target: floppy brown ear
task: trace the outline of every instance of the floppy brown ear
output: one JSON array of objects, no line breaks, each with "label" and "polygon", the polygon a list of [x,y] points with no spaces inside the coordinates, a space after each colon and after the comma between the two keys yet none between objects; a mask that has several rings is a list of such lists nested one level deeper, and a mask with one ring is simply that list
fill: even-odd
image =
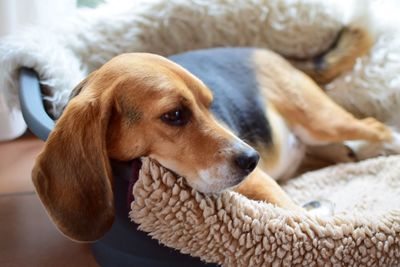
[{"label": "floppy brown ear", "polygon": [[[91,92],[86,93],[86,87],[84,92],[72,99],[55,126],[49,137],[44,149],[38,157],[32,173],[32,178],[38,194],[52,220],[64,234],[72,239],[80,241],[92,241],[100,238],[112,225],[114,218],[114,204],[112,188],[112,174],[106,148],[106,132],[112,110],[112,101],[111,92],[105,92],[97,95]],[[85,82],[79,86],[84,86]]]},{"label": "floppy brown ear", "polygon": [[75,87],[71,92],[69,96],[69,101],[76,96],[80,94],[83,89],[89,82],[93,76],[95,76],[97,71],[95,71],[91,73],[83,80],[77,85]]}]

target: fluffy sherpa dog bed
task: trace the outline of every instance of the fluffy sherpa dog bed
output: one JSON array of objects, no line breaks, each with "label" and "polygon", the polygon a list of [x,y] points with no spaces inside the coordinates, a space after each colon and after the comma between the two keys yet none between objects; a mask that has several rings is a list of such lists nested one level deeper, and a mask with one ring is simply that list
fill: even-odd
[{"label": "fluffy sherpa dog bed", "polygon": [[183,179],[176,176],[148,159],[144,159],[138,180],[134,186],[133,195],[135,199],[132,203],[130,215],[133,221],[140,224],[139,228],[164,244],[206,261],[220,264],[224,266],[394,266],[400,265],[400,155],[386,158],[378,158],[362,162],[335,166],[304,175],[286,184],[283,188],[299,203],[315,198],[326,198],[336,203],[335,215],[331,217],[316,217],[302,213],[292,213],[266,203],[253,201],[232,191],[227,191],[219,195],[206,196],[190,188]]}]

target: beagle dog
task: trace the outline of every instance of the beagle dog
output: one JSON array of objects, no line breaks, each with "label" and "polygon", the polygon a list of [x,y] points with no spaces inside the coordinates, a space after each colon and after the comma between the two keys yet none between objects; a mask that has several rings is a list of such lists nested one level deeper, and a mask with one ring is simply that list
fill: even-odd
[{"label": "beagle dog", "polygon": [[329,99],[313,80],[278,55],[268,50],[248,48],[219,48],[190,52],[166,58],[157,55],[142,53],[123,54],[114,58],[95,71],[76,87],[73,97],[58,120],[35,164],[32,175],[35,187],[46,209],[59,229],[70,238],[81,241],[90,241],[98,239],[111,227],[114,218],[113,179],[109,159],[127,161],[147,155],[172,171],[184,177],[193,188],[204,193],[214,193],[230,188],[252,199],[266,201],[291,210],[302,210],[280,188],[276,180],[290,176],[297,168],[303,156],[306,145],[338,143],[348,140],[387,141],[391,139],[391,130],[373,118],[357,119]]}]

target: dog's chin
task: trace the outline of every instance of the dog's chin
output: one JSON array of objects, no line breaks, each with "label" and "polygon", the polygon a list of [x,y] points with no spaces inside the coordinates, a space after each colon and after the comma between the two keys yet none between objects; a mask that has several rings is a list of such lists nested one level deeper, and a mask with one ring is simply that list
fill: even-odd
[{"label": "dog's chin", "polygon": [[194,189],[202,193],[207,194],[219,194],[225,191],[230,190],[234,188],[244,181],[245,177],[236,177],[238,178],[220,179],[213,179],[210,181],[202,181],[204,180],[196,181],[191,181],[187,180],[189,185]]},{"label": "dog's chin", "polygon": [[[219,178],[209,178],[214,176],[206,176],[198,174],[194,176],[186,175],[178,170],[176,170],[170,166],[174,166],[174,164],[167,164],[170,162],[161,161],[156,159],[152,157],[153,160],[155,160],[165,168],[174,173],[178,176],[184,177],[189,186],[201,193],[206,194],[218,194],[231,189],[237,186],[247,178],[247,176],[243,176],[239,175],[235,177],[235,174],[225,175],[218,175]],[[223,176],[228,176],[224,179]]]}]

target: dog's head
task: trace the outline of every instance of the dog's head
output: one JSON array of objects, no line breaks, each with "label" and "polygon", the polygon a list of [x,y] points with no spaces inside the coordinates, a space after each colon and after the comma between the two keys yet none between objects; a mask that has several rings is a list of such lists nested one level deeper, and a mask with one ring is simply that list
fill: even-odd
[{"label": "dog's head", "polygon": [[208,88],[198,79],[181,67],[164,58],[154,55],[137,53],[118,56],[110,61],[79,84],[75,91],[80,93],[70,101],[49,137],[44,149],[37,159],[33,172],[33,180],[38,193],[49,214],[62,232],[71,238],[82,241],[94,240],[102,236],[111,226],[114,218],[114,208],[112,186],[112,176],[109,159],[126,161],[143,156],[149,156],[171,170],[185,177],[190,185],[202,192],[217,192],[239,184],[255,167],[259,157],[256,151],[242,141],[215,120],[209,109],[213,98]]}]

